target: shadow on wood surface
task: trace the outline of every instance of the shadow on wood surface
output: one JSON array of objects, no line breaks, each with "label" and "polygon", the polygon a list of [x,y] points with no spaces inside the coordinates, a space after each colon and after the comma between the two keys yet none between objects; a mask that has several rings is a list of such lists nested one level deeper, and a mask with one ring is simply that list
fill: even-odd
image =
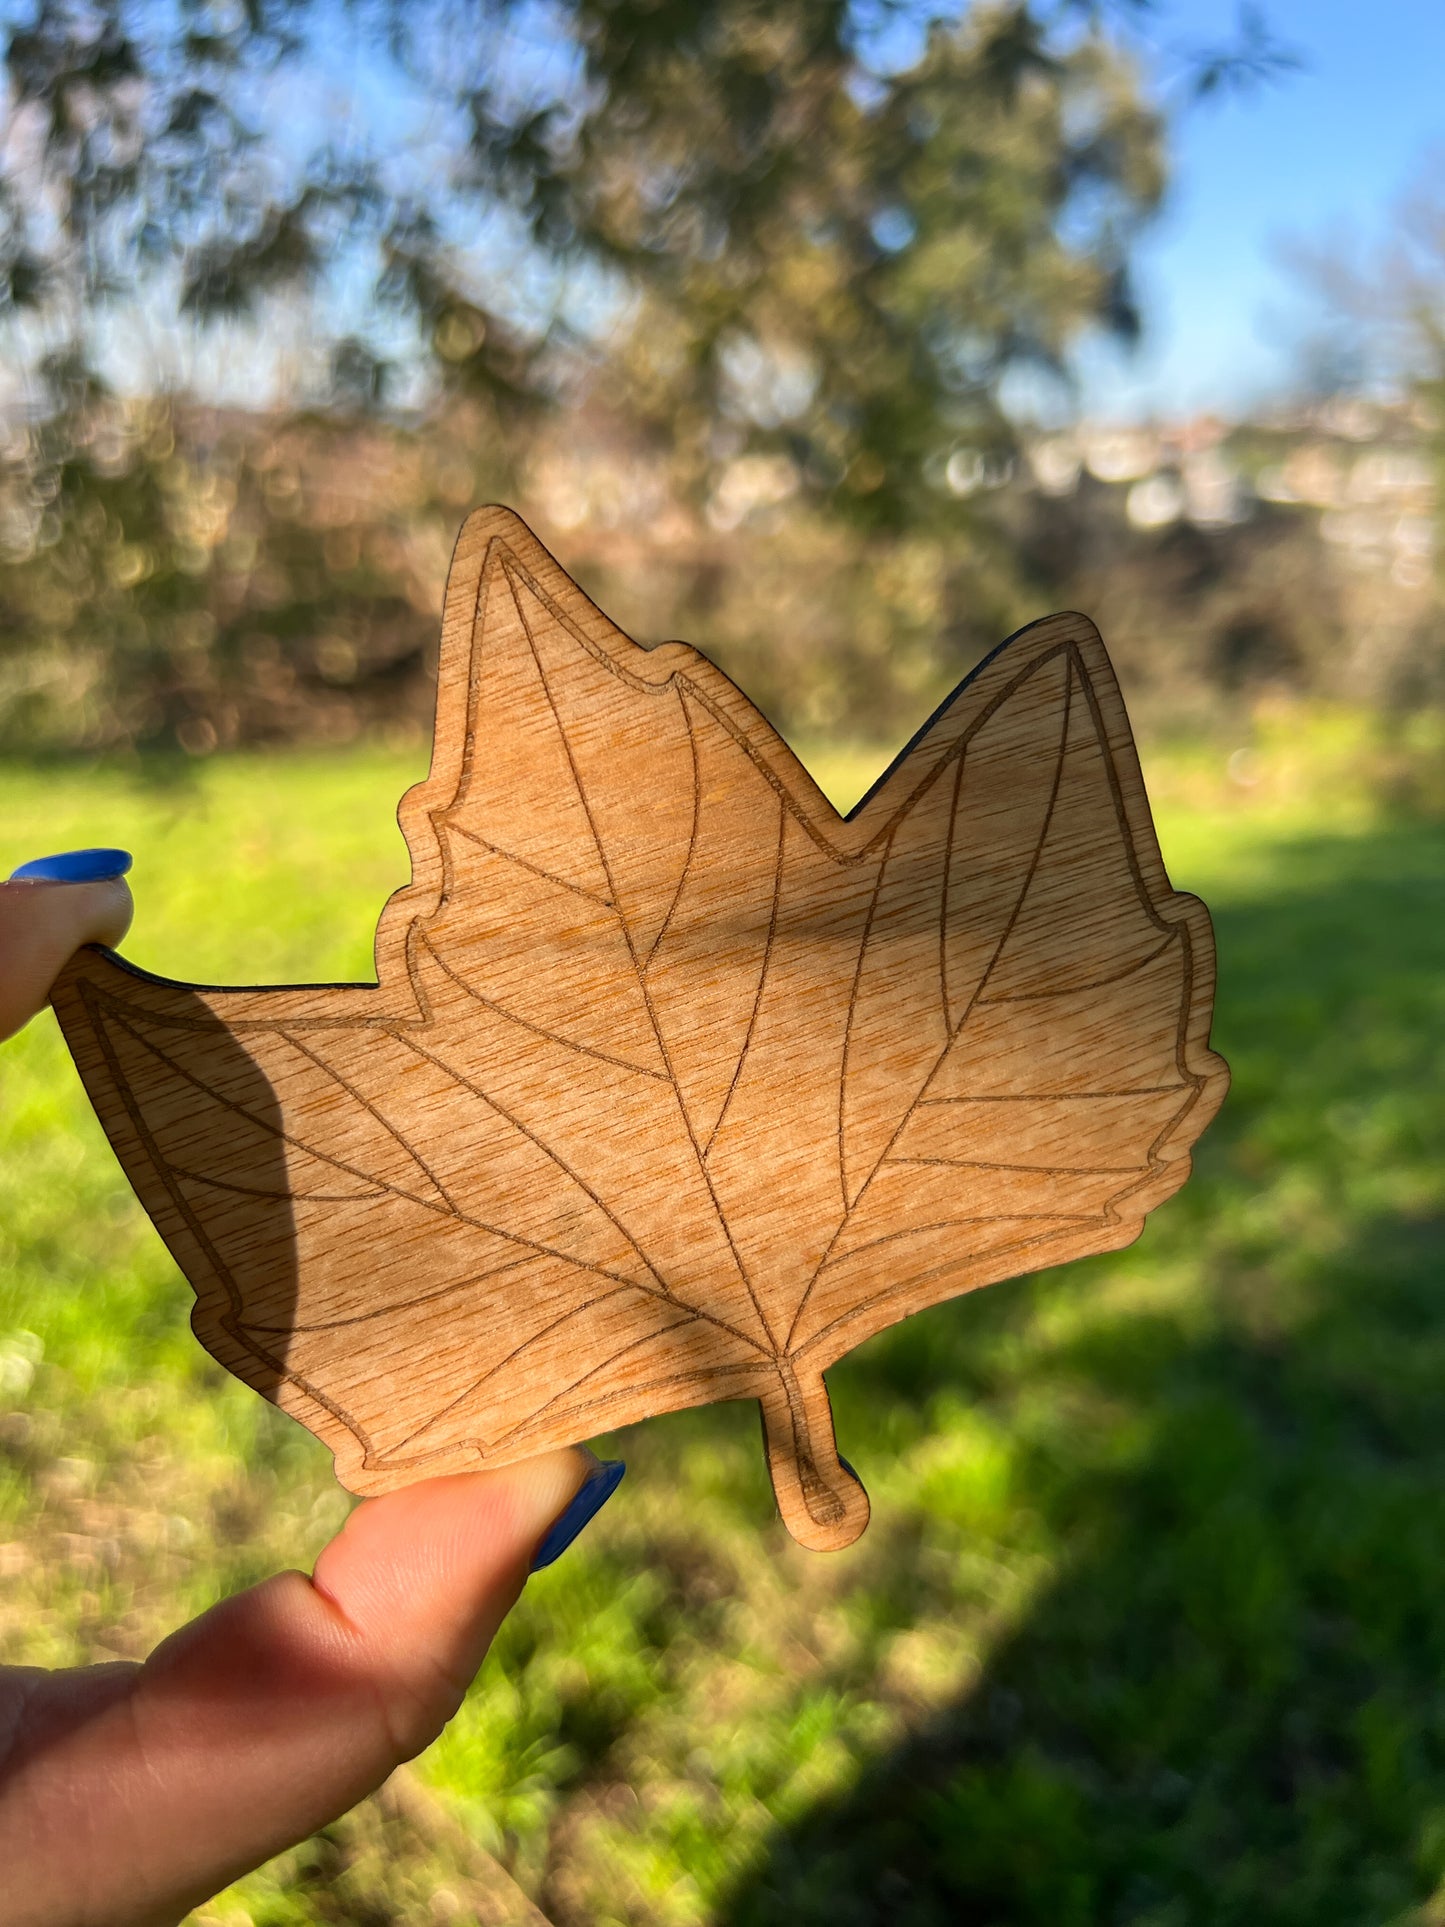
[{"label": "shadow on wood surface", "polygon": [[149,975],[98,947],[81,951],[55,988],[55,1009],[94,1106],[124,1170],[197,1296],[191,1323],[206,1349],[272,1403],[285,1384],[297,1316],[299,1269],[294,1193],[281,1103],[261,1062],[196,988]]}]

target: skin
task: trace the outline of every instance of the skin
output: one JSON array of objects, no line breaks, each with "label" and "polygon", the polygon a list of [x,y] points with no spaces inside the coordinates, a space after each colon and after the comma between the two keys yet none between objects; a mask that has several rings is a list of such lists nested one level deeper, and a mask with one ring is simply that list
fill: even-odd
[{"label": "skin", "polygon": [[[225,1601],[166,1639],[143,1664],[112,1664],[64,1671],[0,1668],[0,1862],[8,1927],[169,1927],[225,1884],[349,1809],[434,1739],[456,1710],[504,1616],[521,1593],[533,1553],[596,1461],[576,1448],[499,1471],[436,1479],[358,1505],[307,1576],[291,1570]],[[100,883],[0,882],[0,1039],[18,1029],[44,1005],[56,973],[81,943],[118,944],[132,919],[129,889],[118,879]]]}]

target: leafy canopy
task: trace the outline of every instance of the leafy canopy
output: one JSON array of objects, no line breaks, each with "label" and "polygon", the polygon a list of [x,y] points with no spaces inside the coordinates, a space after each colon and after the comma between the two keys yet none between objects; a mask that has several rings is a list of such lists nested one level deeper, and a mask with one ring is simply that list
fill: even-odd
[{"label": "leafy canopy", "polygon": [[[1082,329],[1135,330],[1128,250],[1163,187],[1162,127],[1128,48],[1148,5],[913,4],[899,0],[336,0],[0,1],[11,114],[0,166],[0,299],[19,328],[13,357],[44,381],[50,407],[73,405],[124,358],[122,321],[146,315],[152,381],[195,375],[169,342],[193,342],[226,317],[267,326],[278,302],[309,303],[334,392],[355,406],[467,388],[505,409],[551,400],[601,373],[609,400],[671,439],[693,476],[752,442],[785,447],[807,486],[884,525],[917,516],[958,438],[984,452],[1008,442],[998,384],[1021,365],[1058,371]],[[1192,70],[1200,90],[1255,76],[1281,57],[1255,20],[1238,48],[1201,51]]]}]

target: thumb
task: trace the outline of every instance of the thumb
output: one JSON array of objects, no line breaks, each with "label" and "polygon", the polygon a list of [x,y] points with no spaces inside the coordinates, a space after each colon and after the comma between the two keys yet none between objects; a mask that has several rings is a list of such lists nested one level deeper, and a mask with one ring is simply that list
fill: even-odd
[{"label": "thumb", "polygon": [[346,1626],[392,1697],[395,1736],[408,1755],[427,1744],[456,1710],[505,1614],[516,1601],[547,1529],[581,1511],[577,1531],[613,1488],[600,1461],[583,1447],[541,1455],[498,1473],[477,1473],[431,1480],[360,1504],[315,1563],[312,1587]]},{"label": "thumb", "polygon": [[574,1448],[500,1470],[435,1479],[361,1504],[318,1560],[313,1578],[286,1572],[224,1602],[166,1640],[141,1668],[106,1668],[25,1678],[0,1815],[0,1865],[7,1866],[7,1904],[19,1893],[18,1921],[39,1923],[82,1917],[76,1895],[104,1894],[103,1917],[117,1927],[172,1921],[239,1875],[347,1810],[433,1737],[455,1710],[490,1640],[523,1586],[528,1571],[590,1518],[621,1474]]}]

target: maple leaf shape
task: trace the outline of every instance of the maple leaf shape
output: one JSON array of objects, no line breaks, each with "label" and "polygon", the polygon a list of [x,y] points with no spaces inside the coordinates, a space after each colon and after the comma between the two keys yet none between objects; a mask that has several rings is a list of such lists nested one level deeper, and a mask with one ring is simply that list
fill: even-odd
[{"label": "maple leaf shape", "polygon": [[521,1457],[676,1407],[757,1398],[780,1512],[803,1544],[843,1546],[867,1524],[867,1496],[837,1455],[822,1369],[870,1335],[931,1303],[1014,1274],[1126,1244],[1189,1173],[1189,1148],[1223,1098],[1228,1072],[1207,1044],[1214,956],[1207,912],[1165,877],[1118,689],[1097,633],[1077,615],[1035,623],[984,661],[846,820],[834,811],[775,732],[713,664],[681,643],[642,650],[598,612],[514,515],[492,508],[469,518],[448,581],[433,768],[399,809],[414,868],[377,927],[377,985],[217,990],[167,983],[92,950],[69,967],[54,997],[72,1052],[126,1170],[197,1293],[194,1329],[216,1357],[322,1436],[354,1492]]}]

